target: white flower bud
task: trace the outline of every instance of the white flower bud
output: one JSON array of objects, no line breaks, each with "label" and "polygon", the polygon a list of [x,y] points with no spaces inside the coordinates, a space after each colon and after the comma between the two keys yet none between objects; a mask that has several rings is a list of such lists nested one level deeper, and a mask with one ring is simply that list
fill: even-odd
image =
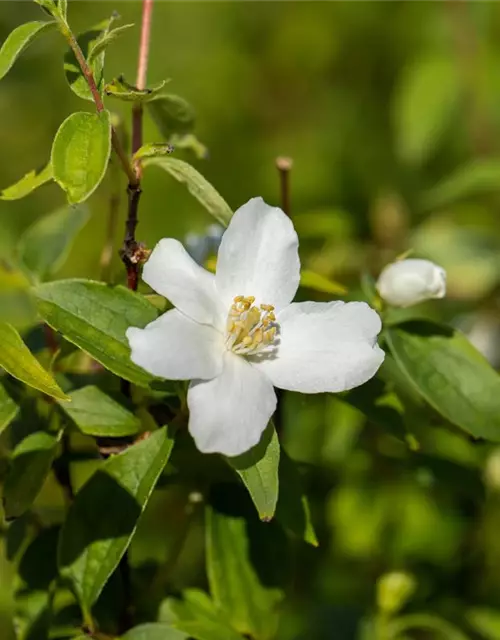
[{"label": "white flower bud", "polygon": [[431,298],[444,298],[446,291],[446,272],[439,266],[427,260],[419,259],[407,259],[390,264],[384,268],[378,279],[376,287],[382,299],[392,306],[401,307],[407,307]]}]

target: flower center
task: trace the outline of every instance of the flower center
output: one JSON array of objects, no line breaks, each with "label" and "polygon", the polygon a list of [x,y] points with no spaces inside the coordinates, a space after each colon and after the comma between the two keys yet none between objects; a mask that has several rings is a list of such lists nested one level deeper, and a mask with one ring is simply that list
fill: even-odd
[{"label": "flower center", "polygon": [[254,355],[270,348],[275,344],[278,326],[272,305],[261,304],[260,307],[252,306],[255,300],[254,296],[236,296],[227,316],[225,340],[226,348],[239,355]]}]

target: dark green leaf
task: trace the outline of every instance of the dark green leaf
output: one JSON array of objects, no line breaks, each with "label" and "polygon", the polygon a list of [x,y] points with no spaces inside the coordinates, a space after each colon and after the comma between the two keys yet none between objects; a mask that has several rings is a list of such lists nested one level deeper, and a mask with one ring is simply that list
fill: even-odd
[{"label": "dark green leaf", "polygon": [[99,55],[119,36],[126,30],[134,26],[133,24],[126,24],[111,30],[104,32],[98,40],[91,46],[88,57],[87,61],[90,65],[96,58]]},{"label": "dark green leaf", "polygon": [[69,510],[61,532],[58,554],[58,562],[61,574],[70,580],[87,619],[91,608],[126,550],[134,534],[139,518],[143,511],[172,450],[173,442],[165,427],[155,432],[146,439],[132,446],[122,453],[108,459],[91,477],[78,493]]},{"label": "dark green leaf", "polygon": [[132,102],[147,102],[155,99],[162,90],[168,81],[164,80],[150,88],[140,89],[126,81],[122,75],[117,78],[113,79],[113,81],[105,85],[104,90],[106,95],[117,98],[123,101]]},{"label": "dark green leaf", "polygon": [[88,435],[106,437],[118,437],[130,435],[137,433],[140,427],[140,422],[137,417],[95,386],[87,386],[67,394],[72,401],[60,403],[63,409],[75,423],[81,432]]},{"label": "dark green leaf", "polygon": [[20,199],[30,194],[34,190],[47,182],[53,178],[52,166],[50,162],[47,166],[38,173],[33,170],[27,174],[16,183],[4,189],[0,195],[0,199],[7,200],[15,200]]},{"label": "dark green leaf", "polygon": [[[121,640],[187,640],[188,636],[184,633],[175,629],[168,625],[163,623],[146,623],[130,629],[125,635],[121,636]],[[219,638],[219,640],[223,640],[223,638]]]},{"label": "dark green leaf", "polygon": [[24,438],[15,448],[12,454],[11,463],[5,482],[3,496],[5,515],[7,519],[18,517],[24,513],[31,505],[42,487],[56,454],[60,435],[57,435],[43,431],[37,431]]},{"label": "dark green leaf", "polygon": [[[82,72],[79,64],[72,49],[69,48],[64,57],[64,68],[67,81],[74,93],[83,99],[93,102],[93,98],[92,93]],[[87,31],[77,36],[77,41],[84,57],[87,61],[93,48],[105,37],[108,32],[111,25],[115,21],[115,15],[96,25]],[[105,54],[105,47],[101,52],[94,56],[93,60],[89,63],[98,91],[102,94],[104,79],[103,73]]]},{"label": "dark green leaf", "polygon": [[175,620],[171,623],[175,628],[183,631],[196,640],[242,640],[241,636],[227,624],[224,612],[218,609],[215,604],[205,592],[197,589],[188,589],[183,592],[183,600],[169,599],[169,608]]},{"label": "dark green leaf", "polygon": [[[224,619],[239,633],[266,640],[275,636],[279,615],[279,606],[284,596],[282,589],[281,576],[273,575],[274,571],[285,571],[288,559],[279,555],[286,552],[285,540],[273,537],[278,531],[272,524],[254,523],[242,516],[230,515],[227,511],[208,507],[206,514],[206,537],[207,571],[211,594],[217,608],[224,612]],[[223,493],[227,495],[226,487]]]},{"label": "dark green leaf", "polygon": [[434,54],[427,57],[419,57],[404,73],[396,92],[393,113],[397,152],[402,159],[411,163],[420,163],[426,160],[439,144],[459,99],[461,78],[454,60],[447,56]]},{"label": "dark green leaf", "polygon": [[20,259],[29,270],[43,280],[54,273],[63,265],[69,254],[72,243],[81,229],[89,219],[90,214],[88,208],[81,206],[71,207],[65,206],[39,219],[25,231],[20,240],[18,247]]},{"label": "dark green leaf", "polygon": [[19,409],[18,405],[13,401],[7,393],[4,387],[0,383],[0,434],[10,423],[17,416]]},{"label": "dark green leaf", "polygon": [[0,367],[4,368],[8,373],[26,384],[39,390],[49,395],[62,400],[68,400],[66,396],[52,377],[39,363],[26,346],[16,329],[9,324],[0,322]]},{"label": "dark green leaf", "polygon": [[484,607],[474,607],[466,611],[466,618],[469,624],[485,638],[488,640],[497,640],[500,636],[500,611]]},{"label": "dark green leaf", "polygon": [[281,451],[281,455],[279,471],[280,492],[276,512],[276,519],[289,531],[313,546],[318,547],[318,542],[311,518],[309,503],[302,486],[302,482],[298,471],[295,462],[291,460],[285,451]]},{"label": "dark green leaf", "polygon": [[487,193],[493,193],[498,191],[500,183],[500,160],[496,157],[486,159],[477,159],[472,162],[461,167],[449,176],[424,193],[422,204],[426,210],[449,206],[460,200]]},{"label": "dark green leaf", "polygon": [[397,364],[423,398],[448,420],[474,436],[500,442],[500,377],[462,334],[454,329],[423,320],[406,322],[388,329],[385,334],[388,346]]},{"label": "dark green leaf", "polygon": [[144,161],[143,166],[157,166],[165,170],[178,181],[185,184],[192,195],[201,203],[203,207],[221,223],[226,227],[231,219],[233,213],[229,206],[222,197],[216,190],[199,172],[186,162],[175,158],[167,157],[158,157],[156,158],[149,158]]},{"label": "dark green leaf", "polygon": [[271,421],[263,434],[260,443],[244,454],[236,457],[226,458],[228,462],[239,474],[249,493],[262,520],[269,521],[274,515],[279,494],[278,472],[280,457],[280,447],[274,425]]},{"label": "dark green leaf", "polygon": [[192,132],[195,122],[195,115],[193,109],[187,101],[177,95],[169,94],[165,94],[148,103],[148,108],[153,119],[161,134],[165,140],[170,141],[171,134],[184,134]]},{"label": "dark green leaf", "polygon": [[136,160],[143,159],[149,157],[156,157],[161,156],[170,155],[174,149],[172,145],[168,143],[147,143],[139,148],[137,152],[134,154],[133,159]]},{"label": "dark green leaf", "polygon": [[56,27],[56,22],[33,21],[21,25],[12,31],[2,45],[0,52],[0,80],[6,75],[13,65],[18,57],[23,51],[37,36],[43,32]]},{"label": "dark green leaf", "polygon": [[117,375],[141,386],[147,386],[154,378],[150,375],[130,361],[130,351],[125,333],[130,326],[142,328],[157,318],[158,310],[142,296],[120,286],[113,287],[102,283],[77,279],[58,281],[41,285],[34,290],[40,314],[50,326],[61,333],[69,341],[75,344]]},{"label": "dark green leaf", "polygon": [[111,132],[110,115],[108,111],[104,111],[98,114],[93,114],[85,112],[76,112],[69,116],[61,125],[54,139],[51,155],[51,160],[54,179],[66,193],[70,204],[77,204],[88,198],[98,186],[102,180],[106,171],[111,150]]}]

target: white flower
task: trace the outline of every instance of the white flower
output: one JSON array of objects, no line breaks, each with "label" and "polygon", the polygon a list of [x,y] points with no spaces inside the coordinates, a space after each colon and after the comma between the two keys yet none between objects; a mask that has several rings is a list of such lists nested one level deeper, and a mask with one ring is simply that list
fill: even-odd
[{"label": "white flower", "polygon": [[446,291],[446,272],[439,266],[427,260],[419,259],[407,259],[390,264],[384,268],[379,277],[376,287],[382,299],[392,306],[407,307],[431,298],[444,298]]},{"label": "white flower", "polygon": [[176,306],[143,329],[131,328],[127,329],[132,361],[154,375],[169,379],[191,379],[187,399],[190,412],[189,428],[198,448],[205,453],[217,452],[230,456],[240,455],[257,444],[276,407],[274,387],[307,393],[344,391],[364,383],[376,373],[385,356],[375,340],[382,326],[379,315],[363,302],[291,303],[299,284],[300,272],[297,235],[289,218],[280,209],[267,206],[261,198],[254,198],[236,211],[220,245],[215,276],[196,264],[177,240],[166,238],[158,243],[144,267],[143,278],[153,289],[170,300]]}]

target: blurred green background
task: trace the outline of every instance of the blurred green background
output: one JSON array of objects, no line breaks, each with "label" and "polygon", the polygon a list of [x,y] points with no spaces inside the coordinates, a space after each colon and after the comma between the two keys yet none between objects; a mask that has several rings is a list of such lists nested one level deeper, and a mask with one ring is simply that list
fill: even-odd
[{"label": "blurred green background", "polygon": [[[209,158],[200,161],[181,151],[178,155],[192,162],[235,209],[257,194],[272,204],[280,204],[276,156],[292,157],[291,188],[292,214],[300,236],[303,265],[349,286],[349,297],[361,297],[360,272],[376,274],[384,264],[409,248],[447,268],[450,300],[423,305],[420,314],[440,318],[463,328],[494,365],[499,366],[500,202],[500,3],[432,2],[157,2],[154,9],[149,82],[172,78],[168,89],[187,98],[197,111],[197,136],[209,149]],[[341,640],[359,637],[376,604],[375,580],[388,571],[405,570],[415,576],[418,585],[407,611],[435,613],[466,628],[471,638],[500,639],[500,451],[450,430],[434,415],[417,411],[408,427],[421,445],[418,452],[388,434],[386,423],[367,422],[361,413],[334,396],[307,397],[285,394],[283,417],[283,443],[291,457],[302,463],[320,544],[318,549],[296,544],[296,576],[279,637]],[[64,118],[74,110],[89,108],[67,88],[61,64],[65,43],[55,33],[35,41],[0,84],[0,187],[6,187],[30,170],[46,164],[54,134]],[[162,237],[201,233],[213,221],[183,187],[152,167],[144,178],[137,237],[151,247]],[[17,202],[0,202],[0,315],[23,328],[29,324],[29,310],[18,307],[13,272],[18,238],[33,221],[64,203],[63,193],[52,184]],[[82,31],[118,10],[124,23],[136,23],[107,52],[106,80],[121,74],[134,82],[141,8],[140,2],[69,2],[69,21],[75,31]],[[182,520],[171,517],[183,497],[173,488],[157,491],[133,544],[130,557],[138,576],[151,561],[165,561]],[[58,276],[100,278],[100,256],[105,239],[111,186],[107,180],[89,201],[92,215]],[[195,520],[170,582],[173,589],[204,584],[202,524]],[[0,638],[11,638],[13,567],[0,553]],[[0,2],[0,42],[17,24],[40,18],[40,9],[30,2]],[[52,480],[37,499],[40,512],[57,512],[62,499]],[[129,108],[109,97],[106,105],[129,122]],[[448,632],[424,631],[415,637],[460,639]],[[145,140],[160,141],[153,122],[145,120]],[[112,280],[124,281],[123,266],[115,256]],[[115,245],[120,247],[125,210],[123,198]],[[76,479],[89,474],[88,469],[74,470]]]}]

